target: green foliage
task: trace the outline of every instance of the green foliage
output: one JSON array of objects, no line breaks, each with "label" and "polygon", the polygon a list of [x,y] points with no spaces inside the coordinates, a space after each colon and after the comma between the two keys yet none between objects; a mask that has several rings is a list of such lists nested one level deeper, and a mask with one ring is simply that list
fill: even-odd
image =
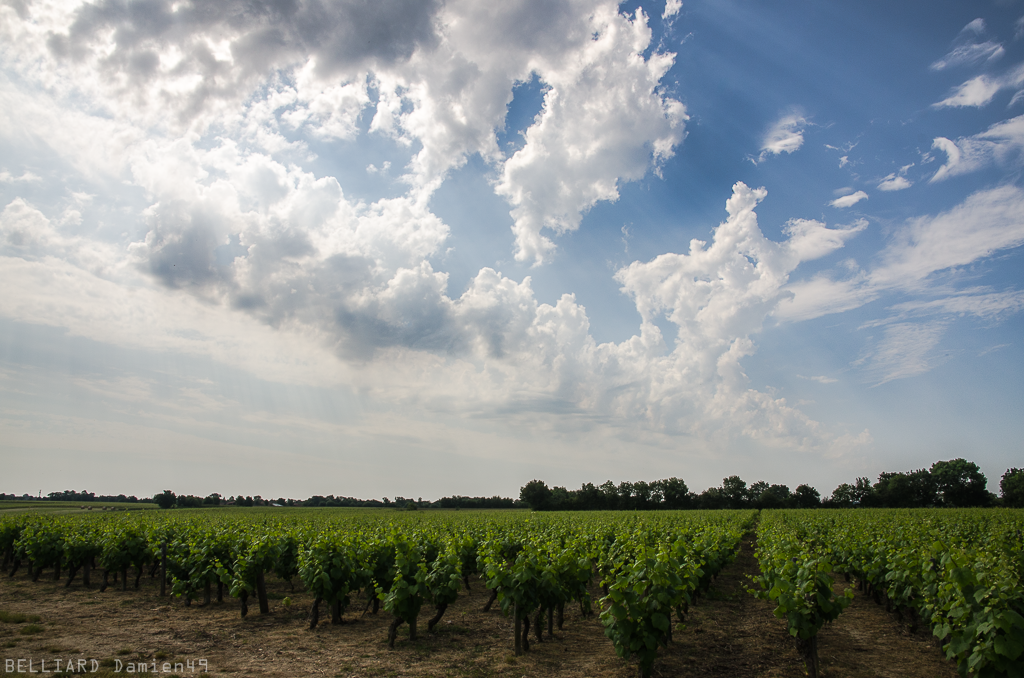
[{"label": "green foliage", "polygon": [[154,496],[154,502],[162,509],[170,509],[176,504],[176,494],[170,490],[166,490]]},{"label": "green foliage", "polygon": [[378,596],[383,602],[384,609],[403,622],[413,624],[425,600],[429,599],[431,594],[428,584],[428,573],[421,549],[412,541],[399,538],[395,543],[395,575],[389,590],[385,592],[383,587],[378,588]]},{"label": "green foliage", "polygon": [[[961,675],[975,678],[1022,677],[1024,664],[1024,539],[1024,512],[986,509],[892,511],[879,509],[829,512],[784,512],[783,519],[799,534],[799,543],[820,557],[829,559],[835,570],[853,574],[878,596],[884,595],[890,605],[914,610],[917,617],[929,624],[948,658],[955,662]],[[767,542],[759,538],[759,546]]]},{"label": "green foliage", "polygon": [[1024,469],[1012,468],[1007,470],[1002,477],[1000,483],[1000,488],[1004,506],[1016,508],[1024,508]]},{"label": "green foliage", "polygon": [[298,557],[298,574],[308,590],[317,598],[329,604],[340,602],[343,608],[348,605],[351,594],[370,585],[370,572],[363,557],[361,534],[357,532],[341,533],[329,532],[316,535],[305,545],[300,547]]}]

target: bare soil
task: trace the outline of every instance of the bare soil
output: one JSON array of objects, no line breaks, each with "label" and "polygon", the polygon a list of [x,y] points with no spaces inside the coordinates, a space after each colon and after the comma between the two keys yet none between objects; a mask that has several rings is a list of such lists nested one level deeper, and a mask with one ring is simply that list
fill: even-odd
[{"label": "bare soil", "polygon": [[[36,671],[44,659],[52,672],[57,660],[95,659],[100,668],[95,676],[153,672],[157,675],[199,676],[204,658],[210,676],[311,676],[354,677],[446,676],[464,678],[511,676],[634,678],[637,667],[617,657],[596,614],[588,618],[574,605],[566,609],[564,629],[538,643],[532,640],[529,654],[516,658],[512,650],[512,624],[495,605],[489,612],[482,612],[489,593],[478,578],[471,579],[471,590],[463,592],[431,634],[425,629],[434,609],[425,607],[418,620],[418,640],[410,641],[408,626],[402,625],[394,651],[386,646],[390,614],[362,612],[366,599],[353,599],[340,624],[332,624],[327,610],[322,608],[320,625],[310,632],[306,618],[313,599],[303,591],[292,591],[289,583],[269,578],[270,614],[260,615],[253,599],[248,617],[241,619],[238,600],[186,607],[180,599],[159,596],[159,583],[144,576],[139,590],[120,591],[120,583],[100,594],[96,585],[86,590],[78,579],[67,589],[47,572],[35,583],[22,570],[12,579],[0,574],[0,612],[40,615],[32,633],[25,633],[31,622],[0,623],[0,667],[8,674],[9,661],[31,660]],[[708,594],[693,607],[669,648],[661,652],[654,668],[654,676],[795,677],[807,675],[784,622],[774,617],[771,605],[746,593],[757,566],[749,540],[744,542],[735,562],[723,571]],[[853,603],[836,622],[821,631],[818,644],[824,676],[839,678],[878,676],[908,678],[956,678],[956,671],[943,657],[926,632],[910,633],[895,615],[858,593]],[[598,601],[601,592],[595,587],[591,596]]]}]

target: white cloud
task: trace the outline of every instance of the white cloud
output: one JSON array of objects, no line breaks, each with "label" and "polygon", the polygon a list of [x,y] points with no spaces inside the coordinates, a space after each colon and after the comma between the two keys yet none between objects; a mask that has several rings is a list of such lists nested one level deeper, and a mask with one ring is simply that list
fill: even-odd
[{"label": "white cloud", "polygon": [[965,65],[970,65],[982,61],[994,61],[1000,58],[1005,52],[1001,44],[988,40],[979,43],[978,39],[985,34],[985,22],[979,18],[967,24],[962,30],[950,52],[929,66],[933,70],[939,71],[949,68]]},{"label": "white cloud", "polygon": [[912,182],[911,182],[903,176],[898,176],[894,173],[891,173],[884,178],[877,186],[878,190],[889,192],[903,190],[912,186]]},{"label": "white cloud", "polygon": [[934,108],[953,107],[981,107],[987,105],[1003,89],[1020,87],[1024,82],[1024,63],[1002,76],[979,75],[963,83],[952,91],[947,98],[933,104]]},{"label": "white cloud", "polygon": [[[416,150],[402,178],[416,201],[425,202],[449,172],[476,152],[500,169],[499,192],[512,203],[518,259],[542,262],[554,246],[541,230],[558,233],[577,228],[583,213],[599,200],[616,200],[620,182],[636,180],[671,157],[684,136],[685,110],[681,103],[660,93],[659,81],[673,63],[673,55],[655,51],[645,58],[652,36],[643,11],[631,19],[617,13],[617,4],[599,0],[571,0],[556,7],[530,0],[502,4],[500,10],[473,2],[421,3],[387,0],[370,13],[358,2],[329,3],[306,0],[276,11],[262,5],[235,17],[226,7],[207,12],[161,0],[129,14],[106,2],[33,15],[33,21],[11,21],[3,26],[5,43],[17,46],[8,55],[29,79],[43,80],[59,105],[39,100],[40,117],[27,113],[22,100],[5,107],[10,117],[36,119],[30,132],[64,152],[77,147],[80,158],[104,158],[110,174],[122,172],[142,129],[180,139],[186,129],[201,136],[215,130],[241,135],[269,153],[304,152],[302,143],[286,141],[282,131],[299,130],[315,139],[351,139],[361,115],[372,113],[371,130]],[[544,110],[526,136],[526,146],[506,161],[495,142],[515,85],[533,74],[549,88]],[[74,125],[51,112],[71,99],[104,116],[81,115]],[[62,130],[82,129],[84,124],[105,129],[62,140]]]},{"label": "white cloud", "polygon": [[862,190],[856,192],[849,195],[843,196],[834,200],[829,203],[830,206],[838,208],[845,208],[850,207],[863,200],[868,199],[868,194]]},{"label": "white cloud", "polygon": [[948,159],[931,178],[930,182],[937,182],[951,177],[976,171],[993,163],[1013,166],[1019,165],[1024,157],[1024,116],[1020,116],[992,125],[987,131],[968,137],[961,138],[954,142],[940,136],[933,141],[933,148],[943,151]]},{"label": "white cloud", "polygon": [[879,386],[894,380],[912,377],[928,372],[946,358],[934,354],[934,349],[939,343],[947,327],[945,322],[938,321],[925,323],[898,323],[887,326],[881,339],[862,360],[866,363],[865,367],[875,386]]},{"label": "white cloud", "polygon": [[13,176],[8,171],[4,170],[0,172],[0,183],[32,182],[39,182],[41,178],[29,171],[25,171],[19,176]]},{"label": "white cloud", "polygon": [[1003,86],[999,81],[986,75],[980,75],[965,82],[955,89],[949,97],[934,104],[935,107],[980,107],[989,103]]},{"label": "white cloud", "polygon": [[836,280],[826,275],[821,274],[804,281],[799,281],[789,284],[786,289],[792,296],[780,302],[774,315],[781,319],[793,321],[807,320],[830,314],[840,313],[860,307],[880,297],[880,290],[869,284],[865,273],[859,272],[854,277],[843,280]]},{"label": "white cloud", "polygon": [[822,376],[809,376],[797,375],[799,378],[817,382],[821,384],[825,385],[838,382],[838,379],[821,375]]},{"label": "white cloud", "polygon": [[[483,416],[530,417],[553,411],[605,417],[616,426],[636,422],[671,435],[740,436],[774,446],[812,450],[827,450],[841,438],[777,397],[750,388],[740,362],[754,351],[752,337],[781,298],[789,275],[800,263],[835,251],[864,226],[830,229],[818,221],[802,220],[787,223],[784,242],[768,241],[758,227],[754,208],[766,193],[737,184],[727,204],[729,219],[717,228],[711,246],[694,241],[689,255],[666,255],[621,269],[615,276],[635,301],[643,321],[638,334],[619,344],[595,344],[585,310],[568,294],[552,305],[537,302],[527,278],[519,284],[485,267],[457,300],[446,295],[446,277],[422,259],[441,235],[430,216],[405,199],[350,206],[333,183],[281,167],[257,153],[232,161],[232,186],[221,185],[227,178],[186,190],[184,173],[204,177],[230,154],[224,146],[175,158],[177,176],[151,179],[154,192],[189,197],[189,202],[162,201],[149,212],[154,228],[127,253],[107,252],[107,259],[120,263],[116,276],[98,277],[63,250],[63,237],[47,218],[23,200],[9,204],[2,218],[6,257],[0,271],[5,291],[0,314],[21,322],[61,326],[78,335],[115,344],[203,354],[287,382],[346,383],[379,403],[414,405],[443,411],[472,409]],[[227,265],[212,260],[195,242],[217,243],[215,220],[237,225],[247,252]],[[267,184],[280,186],[278,196],[240,211],[246,192]],[[679,327],[674,347],[668,347],[654,321],[660,315]]]},{"label": "white cloud", "polygon": [[947,68],[976,63],[983,60],[988,61],[993,61],[1001,57],[1006,52],[1001,44],[990,41],[982,43],[974,43],[956,47],[942,59],[933,63],[930,68],[934,70],[943,70]]},{"label": "white cloud", "polygon": [[597,202],[617,200],[619,181],[635,180],[673,155],[675,146],[681,142],[687,116],[681,103],[657,93],[657,84],[673,62],[673,55],[654,55],[646,60],[640,55],[650,42],[651,32],[641,11],[633,21],[607,11],[595,14],[589,30],[598,36],[579,51],[575,62],[558,71],[540,73],[547,87],[543,109],[534,124],[525,132],[526,145],[505,162],[496,190],[513,205],[516,260],[540,263],[550,256],[555,244],[541,232],[546,228],[558,234],[578,229],[583,213]]},{"label": "white cloud", "polygon": [[790,154],[799,149],[803,143],[803,129],[806,124],[806,119],[800,114],[789,114],[779,119],[766,133],[762,140],[761,151],[758,161],[762,161],[770,155],[778,155],[782,153]]},{"label": "white cloud", "polygon": [[917,291],[927,287],[926,281],[935,274],[971,264],[1002,250],[1018,247],[1024,243],[1024,191],[1014,186],[1004,186],[974,193],[958,206],[944,213],[910,220],[896,232],[884,252],[878,265],[869,271],[857,271],[846,279],[835,280],[822,273],[810,280],[794,282],[785,288],[793,297],[780,303],[775,315],[788,320],[804,320],[859,307],[876,299],[884,292],[890,290]]},{"label": "white cloud", "polygon": [[955,295],[931,300],[919,300],[904,302],[889,307],[889,311],[894,311],[901,317],[941,314],[950,314],[962,316],[969,315],[984,319],[995,320],[1005,315],[1024,311],[1024,292],[1016,291],[991,292],[971,289],[963,291]]},{"label": "white cloud", "polygon": [[681,10],[683,4],[681,0],[666,0],[664,11],[663,9],[662,20],[676,16]]},{"label": "white cloud", "polygon": [[933,217],[922,217],[911,220],[895,234],[893,241],[883,256],[881,265],[871,273],[871,284],[886,286],[892,285],[913,286],[933,273],[969,264],[1003,249],[1016,247],[1024,243],[1024,191],[1014,186],[1005,186],[974,193],[952,210]]}]

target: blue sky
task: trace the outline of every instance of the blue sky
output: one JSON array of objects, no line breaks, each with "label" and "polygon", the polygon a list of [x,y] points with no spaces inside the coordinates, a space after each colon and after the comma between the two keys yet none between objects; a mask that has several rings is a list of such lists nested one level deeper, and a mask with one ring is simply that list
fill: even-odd
[{"label": "blue sky", "polygon": [[507,2],[361,2],[227,3],[7,0],[0,8],[0,445],[5,493],[85,489],[95,492],[379,496],[512,495],[533,477],[558,485],[681,477],[697,492],[729,475],[830,491],[840,483],[963,456],[980,464],[994,490],[1007,467],[1020,466],[1024,288],[1024,1],[836,4],[813,2]]}]

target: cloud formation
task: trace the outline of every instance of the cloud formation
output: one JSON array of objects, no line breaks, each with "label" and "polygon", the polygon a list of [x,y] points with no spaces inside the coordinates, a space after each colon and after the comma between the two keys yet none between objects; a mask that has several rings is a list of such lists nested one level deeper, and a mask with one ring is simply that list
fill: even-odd
[{"label": "cloud formation", "polygon": [[1024,158],[1024,116],[1019,116],[990,126],[988,130],[972,136],[960,138],[955,142],[943,137],[934,138],[932,147],[945,153],[946,161],[929,180],[932,184],[952,177],[976,171],[994,163],[1012,167],[1019,166]]},{"label": "cloud formation", "polygon": [[912,186],[912,182],[908,180],[905,176],[892,173],[883,178],[882,180],[877,186],[878,189],[882,191],[889,192],[903,190]]},{"label": "cloud formation", "polygon": [[[933,104],[934,108],[954,107],[958,108],[967,107],[983,107],[990,103],[1001,90],[1005,89],[1020,88],[1024,83],[1024,63],[1001,76],[980,75],[966,81],[954,89],[947,98]],[[1010,105],[1015,103],[1018,98],[1016,95]]]},{"label": "cloud formation", "polygon": [[1003,186],[976,192],[955,208],[934,216],[911,219],[895,232],[876,266],[867,271],[856,269],[845,278],[835,279],[822,273],[810,279],[793,283],[786,288],[794,295],[780,303],[776,316],[792,320],[803,320],[857,308],[878,298],[886,290],[900,290],[906,292],[922,291],[930,276],[968,265],[999,251],[1024,245],[1024,191],[1014,186]]},{"label": "cloud formation", "polygon": [[[232,218],[215,210],[244,201],[216,182],[190,198],[187,209],[173,202],[150,211],[153,226],[145,240],[134,243],[126,255],[106,254],[121,263],[116,279],[138,286],[137,270],[218,313],[234,307],[236,315],[322,343],[358,372],[351,379],[385,402],[412,398],[419,402],[472,404],[476,409],[548,412],[554,409],[604,416],[618,422],[644,421],[658,431],[699,435],[738,435],[775,445],[826,451],[841,439],[779,398],[751,389],[740,362],[755,351],[753,337],[782,298],[789,275],[799,264],[832,253],[864,228],[864,224],[834,229],[812,220],[793,220],[785,226],[786,241],[771,242],[760,231],[754,209],[767,192],[737,183],[727,205],[728,219],[715,229],[712,244],[692,241],[689,254],[668,254],[621,269],[615,277],[636,304],[642,319],[638,334],[619,344],[597,344],[590,334],[586,310],[566,294],[554,306],[537,302],[528,279],[518,283],[489,268],[482,269],[459,298],[446,296],[446,274],[434,270],[423,257],[445,233],[432,217],[404,199],[348,207],[334,183],[276,168],[281,194],[263,217],[250,216],[240,244],[245,253],[227,263],[216,256],[218,238],[207,224]],[[120,284],[80,269],[50,220],[22,200],[9,204],[0,218],[8,275],[44,290],[38,276],[72,276],[81,280],[63,292],[84,326],[104,326],[89,314],[107,315],[116,307],[141,327],[158,322],[151,311],[144,315],[129,295],[118,298]],[[241,188],[266,184],[252,158],[232,185]],[[5,315],[27,321],[33,304],[7,304]],[[408,223],[406,232],[385,235],[373,222]],[[677,327],[675,340],[667,342],[655,322],[662,317]],[[99,306],[80,297],[75,291],[103,290]],[[221,161],[224,149],[214,148],[198,164]],[[187,228],[163,232],[164,223],[188,223]],[[148,305],[159,287],[135,300]]]},{"label": "cloud formation", "polygon": [[990,40],[980,41],[986,29],[984,20],[979,18],[968,23],[962,30],[950,52],[940,59],[931,64],[930,69],[938,71],[965,65],[972,65],[982,61],[990,62],[1001,58],[1006,51],[1001,44]]},{"label": "cloud formation", "polygon": [[887,292],[897,290],[905,294],[927,296],[888,307],[889,317],[867,326],[886,326],[884,336],[862,361],[878,384],[923,373],[936,364],[929,353],[938,343],[948,324],[946,319],[917,323],[906,322],[907,318],[948,315],[968,315],[991,320],[1023,310],[1024,293],[1013,289],[995,293],[986,289],[970,288],[935,298],[930,280],[939,274],[952,275],[959,268],[984,259],[995,253],[1024,245],[1024,191],[1013,185],[976,192],[955,208],[931,217],[920,217],[909,221],[895,233],[876,266],[868,271],[857,269],[838,279],[822,274],[786,286],[793,296],[780,302],[775,315],[781,319],[799,321],[854,309],[874,301]]},{"label": "cloud formation", "polygon": [[854,193],[835,199],[829,203],[830,206],[838,208],[848,208],[863,200],[868,199],[868,194],[862,190],[859,190]]},{"label": "cloud formation", "polygon": [[758,160],[762,161],[770,155],[779,155],[783,153],[791,154],[800,148],[803,143],[803,130],[806,124],[806,119],[801,115],[795,113],[784,116],[774,123],[765,134],[762,141],[761,150]]}]

